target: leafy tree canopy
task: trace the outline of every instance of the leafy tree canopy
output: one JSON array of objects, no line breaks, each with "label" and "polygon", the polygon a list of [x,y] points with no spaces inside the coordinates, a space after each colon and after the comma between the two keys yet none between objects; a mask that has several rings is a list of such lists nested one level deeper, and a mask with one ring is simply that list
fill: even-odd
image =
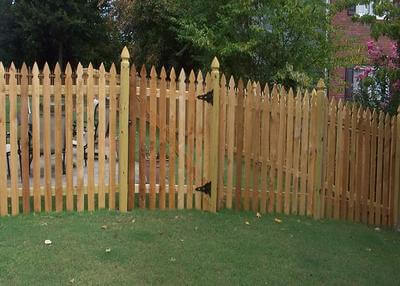
[{"label": "leafy tree canopy", "polygon": [[330,19],[327,14],[327,7],[324,1],[316,0],[206,0],[187,1],[181,0],[150,0],[148,1],[121,1],[117,7],[117,18],[123,35],[132,48],[135,61],[140,64],[170,65],[181,66],[185,68],[208,68],[213,57],[218,56],[225,73],[270,82],[277,81],[292,86],[296,85],[307,86],[324,75],[325,69],[333,65],[333,52],[332,44],[327,34],[330,30]]},{"label": "leafy tree canopy", "polygon": [[12,60],[19,64],[23,61],[31,64],[34,60],[42,64],[46,61],[53,65],[57,61],[62,63],[67,60],[75,64],[79,61],[85,62],[92,61],[96,63],[112,60],[116,56],[115,49],[119,50],[120,46],[117,33],[113,32],[107,13],[110,7],[110,1],[82,0],[0,0],[0,58],[7,63]]}]

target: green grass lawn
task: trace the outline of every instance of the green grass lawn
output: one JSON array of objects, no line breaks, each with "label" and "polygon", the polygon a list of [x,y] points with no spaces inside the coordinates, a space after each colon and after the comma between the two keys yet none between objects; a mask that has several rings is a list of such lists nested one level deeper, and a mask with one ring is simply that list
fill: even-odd
[{"label": "green grass lawn", "polygon": [[[34,215],[2,218],[0,222],[0,285],[7,285],[398,285],[400,278],[400,234],[387,230],[377,230],[363,225],[332,221],[315,221],[307,218],[279,216],[283,223],[274,223],[275,215],[266,215],[258,220],[253,213],[239,213],[224,211],[215,215],[209,213],[193,211],[135,211],[126,215],[107,211],[102,211],[94,213]],[[51,246],[44,245],[47,238],[53,242]]]}]

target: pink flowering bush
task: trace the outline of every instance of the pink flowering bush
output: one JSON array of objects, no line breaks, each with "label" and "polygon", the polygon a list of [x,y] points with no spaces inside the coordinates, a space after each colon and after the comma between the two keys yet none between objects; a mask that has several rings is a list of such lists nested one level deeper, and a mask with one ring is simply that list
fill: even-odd
[{"label": "pink flowering bush", "polygon": [[392,114],[396,113],[398,107],[400,102],[400,71],[399,48],[396,44],[392,44],[390,53],[386,53],[373,41],[367,41],[367,53],[370,64],[370,66],[364,67],[356,67],[362,72],[358,74],[359,88],[355,90],[353,95],[355,100],[363,105],[368,107],[381,109]]}]

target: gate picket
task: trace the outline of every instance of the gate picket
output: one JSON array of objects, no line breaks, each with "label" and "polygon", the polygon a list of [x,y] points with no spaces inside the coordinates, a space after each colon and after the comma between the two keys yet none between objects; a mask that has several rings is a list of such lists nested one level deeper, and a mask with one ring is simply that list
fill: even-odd
[{"label": "gate picket", "polygon": [[175,161],[176,155],[176,76],[174,68],[172,68],[170,74],[169,102],[169,209],[175,209],[175,167],[176,159]]},{"label": "gate picket", "polygon": [[[108,136],[109,140],[109,209],[114,210],[116,206],[115,198],[116,194],[116,132],[116,126],[117,122],[116,119],[117,111],[116,78],[116,69],[114,63],[110,67],[109,98],[109,126],[108,128],[109,132]],[[120,210],[124,208],[120,205]],[[121,201],[118,203],[123,204]]]},{"label": "gate picket", "polygon": [[149,115],[149,122],[150,120],[149,129],[149,150],[150,154],[149,162],[150,160],[149,179],[150,190],[149,201],[149,205],[150,209],[155,209],[156,205],[156,125],[157,117],[156,119],[157,111],[157,96],[156,92],[157,84],[157,74],[153,65],[150,74],[150,92]]},{"label": "gate picket", "polygon": [[179,76],[179,85],[178,114],[178,159],[178,209],[182,209],[185,207],[184,202],[185,169],[185,138],[186,132],[185,134],[186,124],[186,93],[185,95],[186,88],[186,84],[185,82],[186,78],[184,70],[182,69]]},{"label": "gate picket", "polygon": [[188,106],[187,112],[188,124],[187,128],[188,146],[186,167],[187,169],[187,189],[186,208],[191,209],[193,208],[193,199],[194,173],[195,169],[193,165],[194,160],[194,156],[195,150],[194,151],[195,135],[195,106],[196,102],[195,93],[195,76],[193,70],[190,72],[189,79]]},{"label": "gate picket", "polygon": [[[196,146],[195,147],[196,151],[195,174],[195,183],[196,187],[202,186],[203,182],[203,174],[202,176],[204,155],[203,150],[204,125],[203,118],[203,111],[204,105],[202,100],[196,100],[196,135],[195,142]],[[197,79],[196,92],[196,96],[203,94],[203,77],[201,71],[198,72]],[[195,197],[195,209],[202,209],[202,195],[200,192],[196,192]]]},{"label": "gate picket", "polygon": [[159,131],[159,164],[160,168],[159,177],[159,209],[165,209],[166,203],[165,204],[166,194],[166,95],[167,91],[166,86],[166,72],[164,67],[162,67],[160,75],[161,80],[160,81],[160,89],[159,112],[159,119],[160,124]]}]

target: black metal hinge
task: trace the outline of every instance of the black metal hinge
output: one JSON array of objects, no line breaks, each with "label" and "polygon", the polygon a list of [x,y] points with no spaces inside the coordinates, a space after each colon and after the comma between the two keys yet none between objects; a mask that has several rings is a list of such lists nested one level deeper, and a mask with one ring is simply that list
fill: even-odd
[{"label": "black metal hinge", "polygon": [[197,96],[198,99],[203,100],[211,104],[212,106],[213,104],[213,90],[210,91],[202,95]]},{"label": "black metal hinge", "polygon": [[198,191],[208,195],[211,196],[211,182],[209,182],[204,185],[196,188],[195,191]]}]

